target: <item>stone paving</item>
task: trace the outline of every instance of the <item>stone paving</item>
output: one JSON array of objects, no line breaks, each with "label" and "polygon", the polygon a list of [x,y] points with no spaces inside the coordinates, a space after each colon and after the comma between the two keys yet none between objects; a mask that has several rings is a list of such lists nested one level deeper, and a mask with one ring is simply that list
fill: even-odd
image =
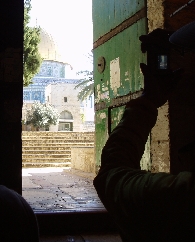
[{"label": "stone paving", "polygon": [[49,212],[54,211],[79,211],[104,210],[104,207],[99,198],[94,188],[92,182],[95,175],[91,173],[87,173],[76,170],[61,168],[23,168],[22,172],[23,188],[23,196],[35,211]]},{"label": "stone paving", "polygon": [[[23,196],[28,202],[31,206],[35,212],[45,212],[74,211],[79,211],[104,210],[104,207],[99,199],[95,190],[92,183],[94,176],[94,174],[82,172],[77,170],[61,168],[22,168],[23,188]],[[75,235],[53,236],[40,236],[40,242],[109,242],[123,242],[118,234],[107,234],[89,234]]]}]

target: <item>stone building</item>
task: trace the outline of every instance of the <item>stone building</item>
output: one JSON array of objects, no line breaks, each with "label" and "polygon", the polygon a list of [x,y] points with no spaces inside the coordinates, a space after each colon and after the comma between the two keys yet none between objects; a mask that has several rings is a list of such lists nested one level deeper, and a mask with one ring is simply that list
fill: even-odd
[{"label": "stone building", "polygon": [[[91,97],[87,100],[82,103],[78,101],[77,96],[80,89],[74,89],[75,87],[80,81],[79,79],[66,79],[66,67],[70,64],[63,62],[56,45],[52,37],[45,30],[41,29],[40,35],[41,41],[39,45],[39,51],[43,60],[39,73],[35,75],[32,81],[33,83],[28,86],[23,88],[23,109],[22,118],[25,123],[26,117],[26,112],[32,105],[36,101],[43,103],[48,102],[50,103],[57,109],[61,116],[59,121],[59,125],[50,127],[51,131],[94,131],[94,115],[93,102],[93,97]],[[24,126],[24,130],[33,130],[32,126]]]},{"label": "stone building", "polygon": [[46,102],[45,101],[45,88],[49,83],[61,81],[65,78],[65,68],[67,64],[62,61],[59,53],[58,52],[57,47],[52,37],[45,30],[41,29],[40,36],[41,42],[40,40],[39,49],[40,54],[43,59],[42,65],[41,65],[39,73],[36,74],[32,80],[33,84],[31,84],[27,87],[24,87],[23,92],[23,98],[24,104],[27,103],[33,103],[34,101],[38,101],[42,103]]},{"label": "stone building", "polygon": [[90,96],[89,98],[82,102],[78,101],[77,94],[78,96],[79,89],[75,89],[75,85],[78,84],[78,80],[67,80],[63,82],[53,83],[49,84],[45,89],[46,101],[51,104],[57,109],[60,114],[59,124],[55,126],[50,126],[50,131],[78,131],[76,132],[83,131],[94,131],[94,104],[93,106],[94,97]]}]

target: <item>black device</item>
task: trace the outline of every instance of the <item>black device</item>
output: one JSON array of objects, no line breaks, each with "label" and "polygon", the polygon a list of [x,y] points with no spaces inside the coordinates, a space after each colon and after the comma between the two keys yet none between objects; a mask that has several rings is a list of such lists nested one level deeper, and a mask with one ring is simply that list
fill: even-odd
[{"label": "black device", "polygon": [[147,47],[147,63],[148,67],[153,74],[156,75],[167,75],[170,70],[170,50],[167,46],[167,48],[164,47],[163,49],[162,47],[157,45],[152,44]]}]

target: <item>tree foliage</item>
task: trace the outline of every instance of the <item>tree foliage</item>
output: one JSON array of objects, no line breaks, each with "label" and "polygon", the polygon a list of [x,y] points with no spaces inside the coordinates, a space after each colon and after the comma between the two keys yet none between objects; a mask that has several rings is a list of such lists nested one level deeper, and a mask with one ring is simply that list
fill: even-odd
[{"label": "tree foliage", "polygon": [[31,124],[35,127],[40,128],[49,128],[50,125],[54,125],[58,124],[58,121],[60,116],[57,110],[51,105],[47,103],[44,103],[34,102],[30,110],[27,111],[26,119],[26,123],[27,125]]},{"label": "tree foliage", "polygon": [[38,48],[38,46],[40,42],[40,27],[32,27],[28,26],[30,20],[31,0],[25,0],[24,5],[24,34],[23,55],[23,86],[27,86],[32,83],[32,79],[36,73],[37,74],[39,72],[42,61]]},{"label": "tree foliage", "polygon": [[[78,100],[83,101],[86,99],[94,93],[94,86],[93,71],[86,70],[84,71],[80,71],[76,74],[84,76],[80,81],[75,87],[75,89],[79,88],[80,90],[77,97],[78,97]],[[92,53],[88,53],[88,58],[90,63],[93,64],[93,55]]]},{"label": "tree foliage", "polygon": [[93,71],[89,71],[85,70],[87,71],[82,71],[78,73],[84,74],[84,79],[81,79],[81,82],[75,86],[75,89],[79,88],[81,89],[78,94],[78,96],[77,96],[80,101],[84,101],[86,99],[94,93],[94,84],[93,75]]}]

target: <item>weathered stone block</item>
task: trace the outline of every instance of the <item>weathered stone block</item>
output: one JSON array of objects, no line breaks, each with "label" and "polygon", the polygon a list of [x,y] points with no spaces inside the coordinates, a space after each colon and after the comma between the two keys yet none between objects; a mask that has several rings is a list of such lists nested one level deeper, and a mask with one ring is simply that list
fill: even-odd
[{"label": "weathered stone block", "polygon": [[160,142],[153,143],[152,148],[151,146],[151,151],[152,155],[151,156],[152,160],[152,164],[151,171],[156,173],[159,172],[170,172],[170,164],[169,159],[170,161],[169,154],[169,142],[167,141],[158,141]]},{"label": "weathered stone block", "polygon": [[94,147],[87,147],[81,146],[83,147],[71,147],[71,168],[80,170],[86,172],[90,172],[95,173],[95,166],[94,151]]}]

